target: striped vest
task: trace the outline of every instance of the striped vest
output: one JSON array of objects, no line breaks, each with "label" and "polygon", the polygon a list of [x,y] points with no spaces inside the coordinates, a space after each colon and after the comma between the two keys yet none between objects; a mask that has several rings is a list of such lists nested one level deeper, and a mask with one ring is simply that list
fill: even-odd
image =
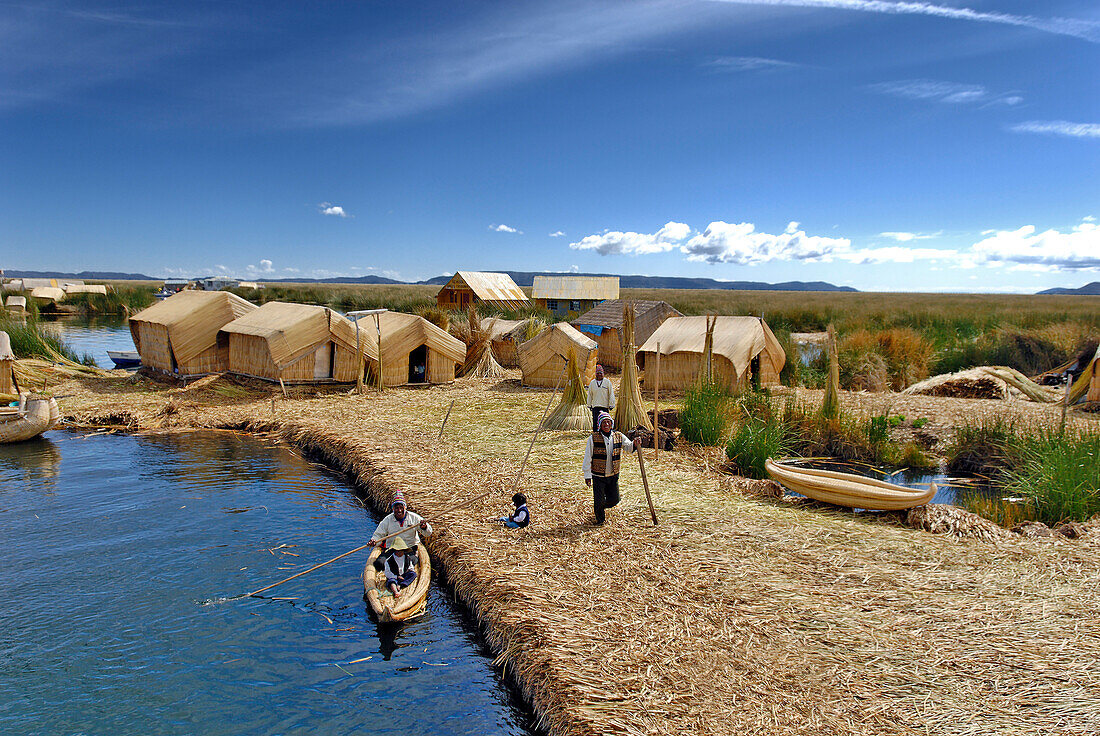
[{"label": "striped vest", "polygon": [[623,435],[617,431],[612,431],[611,437],[612,445],[611,470],[609,474],[605,472],[607,460],[604,435],[597,431],[592,434],[593,446],[591,464],[591,471],[594,476],[602,477],[606,475],[614,476],[620,473],[620,459]]}]

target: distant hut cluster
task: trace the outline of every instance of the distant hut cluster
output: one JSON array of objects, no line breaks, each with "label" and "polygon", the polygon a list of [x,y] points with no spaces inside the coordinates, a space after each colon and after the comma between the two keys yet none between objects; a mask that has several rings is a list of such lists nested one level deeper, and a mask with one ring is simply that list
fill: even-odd
[{"label": "distant hut cluster", "polygon": [[454,380],[456,367],[464,362],[466,351],[462,342],[419,316],[385,311],[358,324],[326,307],[270,301],[259,308],[227,291],[183,290],[129,318],[131,333],[144,366],[183,378],[225,372],[285,383],[355,382],[363,375],[378,375],[380,363],[384,386],[414,383],[442,383]]},{"label": "distant hut cluster", "polygon": [[595,339],[599,347],[599,360],[605,369],[618,370],[622,369],[621,348],[627,342],[622,334],[625,307],[633,308],[635,322],[633,340],[629,343],[635,346],[643,345],[652,333],[670,316],[684,316],[665,301],[608,299],[572,321],[571,326]]},{"label": "distant hut cluster", "polygon": [[707,319],[714,320],[710,373],[711,380],[734,387],[746,384],[755,377],[764,386],[777,384],[786,359],[785,351],[762,318],[742,316],[726,316],[710,317],[671,317],[653,332],[638,351],[638,360],[644,370],[644,387],[652,388],[656,375],[649,367],[654,366],[659,345],[661,357],[659,385],[663,388],[686,389],[706,368],[704,358],[707,336]]},{"label": "distant hut cluster", "polygon": [[528,297],[508,274],[491,272],[458,271],[440,290],[437,295],[437,306],[442,309],[465,311],[472,304],[484,304],[511,310],[523,308],[529,304]]},{"label": "distant hut cluster", "polygon": [[[3,285],[3,292],[27,292],[40,308],[48,308],[55,304],[62,303],[70,296],[80,294],[107,294],[108,286],[100,284],[87,284],[81,279],[32,278],[17,278],[6,281]],[[9,296],[5,303],[5,308],[11,308],[15,303],[9,303],[12,298],[23,298],[22,308],[26,310],[26,297],[15,297]]]},{"label": "distant hut cluster", "polygon": [[598,355],[598,346],[596,342],[566,323],[557,323],[549,326],[533,338],[522,343],[516,348],[524,385],[544,387],[564,386],[563,369],[571,354],[575,356],[578,370],[585,385],[594,378]]},{"label": "distant hut cluster", "polygon": [[615,276],[540,276],[533,278],[531,298],[538,307],[545,309],[558,316],[577,316],[591,309],[597,304],[606,300],[614,300],[619,298],[619,278]]}]

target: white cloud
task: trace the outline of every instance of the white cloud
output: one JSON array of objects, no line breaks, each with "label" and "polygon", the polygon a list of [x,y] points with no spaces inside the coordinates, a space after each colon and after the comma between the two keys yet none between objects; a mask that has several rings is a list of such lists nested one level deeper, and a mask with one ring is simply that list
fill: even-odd
[{"label": "white cloud", "polygon": [[1100,124],[1092,123],[1080,123],[1065,121],[1028,121],[1014,125],[1009,128],[1012,132],[1021,132],[1056,135],[1083,138],[1100,138]]},{"label": "white cloud", "polygon": [[549,233],[549,237],[562,237],[566,235],[563,231],[559,230],[552,233]]},{"label": "white cloud", "polygon": [[1095,21],[1056,17],[1050,18],[995,12],[978,11],[969,8],[944,6],[926,2],[902,2],[886,0],[723,0],[729,3],[739,4],[834,9],[897,15],[922,15],[951,19],[1026,27],[1053,34],[1071,36],[1094,42],[1100,41],[1100,24]]},{"label": "white cloud", "polygon": [[800,66],[799,64],[774,59],[759,57],[742,57],[718,57],[707,62],[702,66],[717,71],[737,72],[762,71],[796,68]]},{"label": "white cloud", "polygon": [[701,233],[696,235],[681,247],[681,251],[687,255],[689,261],[704,261],[710,263],[730,263],[749,265],[779,260],[816,261],[827,261],[837,254],[850,250],[851,242],[848,238],[832,238],[820,236],[809,236],[798,227],[799,223],[791,222],[782,234],[775,235],[756,231],[755,224],[743,222],[738,224],[717,221],[712,223]]},{"label": "white cloud", "polygon": [[909,242],[916,240],[932,239],[940,236],[943,232],[929,233],[915,233],[900,231],[879,232],[880,236],[892,239],[901,242]]},{"label": "white cloud", "polygon": [[1010,231],[1000,231],[974,244],[970,249],[979,262],[994,265],[1039,265],[1061,270],[1100,270],[1100,225],[1085,221],[1066,232],[1052,229],[1038,233],[1035,226],[1029,225]]},{"label": "white cloud", "polygon": [[579,266],[575,264],[574,264],[570,266],[570,272],[574,273],[578,273],[580,270]]},{"label": "white cloud", "polygon": [[330,216],[334,216],[342,218],[347,218],[349,215],[342,206],[332,204],[328,202],[322,202],[317,206],[322,215]]},{"label": "white cloud", "polygon": [[516,228],[509,226],[505,224],[490,225],[490,230],[497,232],[509,233],[518,234],[524,234]]},{"label": "white cloud", "polygon": [[1089,215],[1082,218],[1083,222],[1090,222],[1088,223],[1096,222],[1097,217]]},{"label": "white cloud", "polygon": [[908,99],[958,105],[980,103],[984,106],[1004,105],[1013,106],[1023,103],[1023,97],[1017,93],[1007,94],[995,94],[982,85],[970,84],[924,79],[912,79],[884,82],[867,85],[865,89],[875,93]]},{"label": "white cloud", "polygon": [[957,251],[952,249],[912,248],[900,246],[891,246],[876,248],[868,248],[837,253],[837,258],[856,264],[911,263],[922,260],[934,261],[959,255]]},{"label": "white cloud", "polygon": [[594,250],[603,255],[621,254],[638,255],[665,252],[672,250],[691,233],[691,228],[685,224],[670,221],[655,233],[647,234],[632,232],[606,231],[601,234],[588,236],[577,242],[570,243],[570,248],[576,250]]}]

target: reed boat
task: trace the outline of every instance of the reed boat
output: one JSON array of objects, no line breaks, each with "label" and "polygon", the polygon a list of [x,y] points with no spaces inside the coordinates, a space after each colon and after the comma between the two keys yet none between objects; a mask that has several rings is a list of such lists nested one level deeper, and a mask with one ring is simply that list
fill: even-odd
[{"label": "reed boat", "polygon": [[929,503],[938,491],[934,483],[927,489],[913,489],[854,474],[792,466],[768,459],[765,466],[770,478],[791,490],[813,499],[834,505],[871,510],[905,510]]},{"label": "reed boat", "polygon": [[141,357],[138,351],[107,350],[108,357],[114,362],[116,368],[128,368],[141,366]]},{"label": "reed boat", "polygon": [[24,441],[37,436],[57,425],[60,419],[60,412],[55,399],[51,397],[29,398],[22,395],[19,407],[8,407],[0,408],[0,443],[10,443]]},{"label": "reed boat", "polygon": [[380,623],[400,622],[420,616],[425,610],[428,591],[430,586],[431,568],[430,557],[426,548],[422,543],[417,545],[418,562],[416,579],[412,585],[402,591],[401,597],[395,600],[386,587],[385,573],[375,568],[374,563],[382,552],[379,547],[372,550],[362,576],[367,602]]}]

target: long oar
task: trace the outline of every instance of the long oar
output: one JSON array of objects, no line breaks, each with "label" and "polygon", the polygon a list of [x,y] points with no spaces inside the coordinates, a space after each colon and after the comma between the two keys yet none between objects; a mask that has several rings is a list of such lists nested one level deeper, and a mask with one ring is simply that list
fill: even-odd
[{"label": "long oar", "polygon": [[[250,597],[304,575],[331,563],[339,560],[352,554],[390,539],[415,528],[411,526],[385,536],[373,542],[358,547],[287,578],[247,594],[241,597]],[[495,492],[492,490],[454,505],[438,513],[437,516],[443,516],[473,503]]]},{"label": "long oar", "polygon": [[651,496],[643,456],[643,449],[638,445],[637,452],[641,475],[649,508],[654,526],[658,526],[658,520]]}]

